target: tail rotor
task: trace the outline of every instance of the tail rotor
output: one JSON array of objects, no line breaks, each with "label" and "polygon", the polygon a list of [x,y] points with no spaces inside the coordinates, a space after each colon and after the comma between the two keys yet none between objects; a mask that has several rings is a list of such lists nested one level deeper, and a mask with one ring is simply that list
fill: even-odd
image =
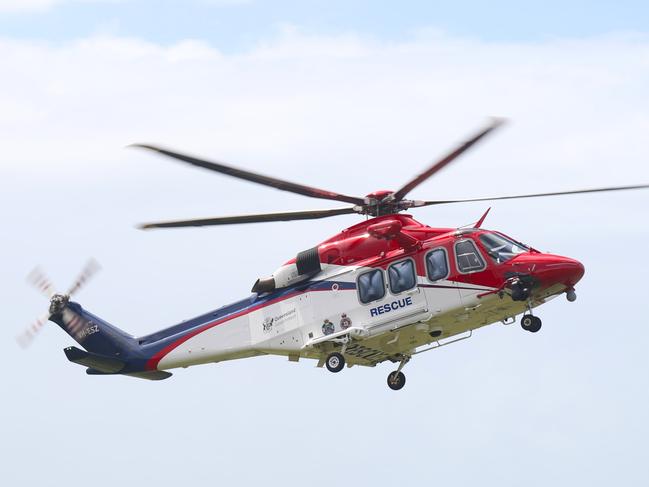
[{"label": "tail rotor", "polygon": [[[27,281],[50,300],[48,312],[36,320],[21,333],[16,338],[19,345],[25,349],[30,345],[42,329],[45,323],[49,320],[51,316],[64,310],[71,296],[79,292],[87,283],[101,268],[96,260],[90,259],[86,264],[65,295],[57,293],[52,282],[42,270],[38,267],[31,271],[27,277]],[[73,328],[76,320],[74,316],[70,316],[68,320]],[[70,310],[66,310],[70,313],[75,314]]]}]

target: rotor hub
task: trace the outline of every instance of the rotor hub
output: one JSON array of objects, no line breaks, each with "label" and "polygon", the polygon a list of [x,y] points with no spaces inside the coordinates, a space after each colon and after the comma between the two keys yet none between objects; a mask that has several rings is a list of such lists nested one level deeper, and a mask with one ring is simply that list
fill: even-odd
[{"label": "rotor hub", "polygon": [[52,315],[60,313],[65,307],[69,301],[69,295],[60,294],[56,294],[52,296],[50,302],[49,313]]},{"label": "rotor hub", "polygon": [[369,215],[374,217],[395,214],[405,210],[413,206],[413,202],[410,200],[398,199],[395,198],[395,192],[388,190],[379,190],[366,195],[364,199],[365,204],[359,207],[358,213]]},{"label": "rotor hub", "polygon": [[379,190],[371,193],[365,196],[365,200],[369,205],[371,201],[378,202],[385,200],[389,197],[394,195],[394,191],[388,190]]}]

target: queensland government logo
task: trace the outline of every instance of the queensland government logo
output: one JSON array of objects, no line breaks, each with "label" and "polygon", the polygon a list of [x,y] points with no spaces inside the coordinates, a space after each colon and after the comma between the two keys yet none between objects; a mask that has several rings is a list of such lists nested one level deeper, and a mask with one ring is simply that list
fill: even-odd
[{"label": "queensland government logo", "polygon": [[262,322],[263,331],[266,332],[266,333],[271,331],[273,326],[274,318],[272,317],[268,317]]},{"label": "queensland government logo", "polygon": [[294,308],[288,310],[281,314],[271,317],[267,317],[263,320],[262,325],[263,332],[268,333],[272,330],[274,325],[277,326],[284,324],[286,322],[292,321],[297,319],[296,309]]}]

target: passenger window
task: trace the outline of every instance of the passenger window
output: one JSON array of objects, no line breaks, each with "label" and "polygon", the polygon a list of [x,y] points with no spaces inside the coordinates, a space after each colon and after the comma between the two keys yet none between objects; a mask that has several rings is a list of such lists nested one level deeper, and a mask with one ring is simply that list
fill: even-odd
[{"label": "passenger window", "polygon": [[466,273],[481,270],[485,267],[485,265],[474,244],[471,240],[465,240],[460,242],[456,243],[455,247],[457,264],[459,272]]},{"label": "passenger window", "polygon": [[411,260],[405,260],[391,265],[388,269],[389,284],[392,293],[397,294],[412,288],[416,287],[416,276],[413,261]]},{"label": "passenger window", "polygon": [[448,275],[448,267],[445,249],[439,248],[427,254],[426,259],[427,274],[430,281],[436,281],[445,277]]},{"label": "passenger window", "polygon": [[368,303],[383,298],[385,294],[385,285],[383,276],[383,272],[380,268],[372,271],[364,273],[358,277],[358,288],[360,301],[363,303]]}]

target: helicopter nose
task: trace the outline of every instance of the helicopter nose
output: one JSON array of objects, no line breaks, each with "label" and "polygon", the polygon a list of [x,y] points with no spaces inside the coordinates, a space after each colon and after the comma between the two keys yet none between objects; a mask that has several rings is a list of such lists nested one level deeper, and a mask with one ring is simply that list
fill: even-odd
[{"label": "helicopter nose", "polygon": [[582,263],[574,259],[566,257],[553,255],[547,255],[544,263],[539,266],[538,273],[539,278],[548,285],[557,284],[563,284],[569,288],[573,288],[578,281],[584,276],[585,269]]}]

